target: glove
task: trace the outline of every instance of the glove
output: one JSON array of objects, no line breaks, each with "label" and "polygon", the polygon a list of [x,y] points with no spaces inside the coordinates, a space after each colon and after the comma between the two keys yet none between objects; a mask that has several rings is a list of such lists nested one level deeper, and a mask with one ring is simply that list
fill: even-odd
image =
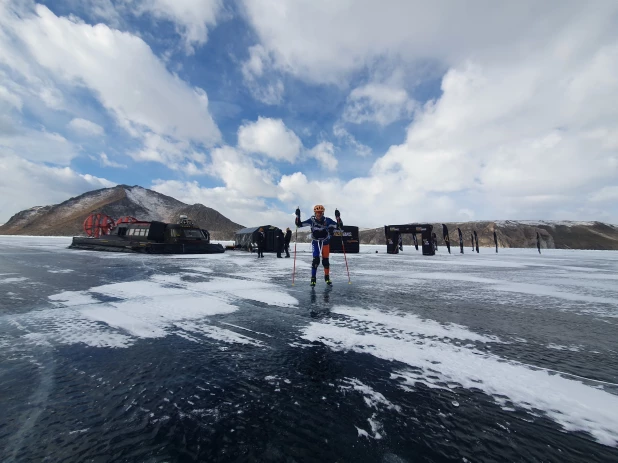
[{"label": "glove", "polygon": [[343,228],[343,224],[340,217],[340,212],[337,208],[335,211],[335,215],[337,223],[337,227],[338,229],[342,229]]},{"label": "glove", "polygon": [[300,229],[301,225],[302,225],[299,217],[296,217],[295,222],[296,227],[299,227]]}]

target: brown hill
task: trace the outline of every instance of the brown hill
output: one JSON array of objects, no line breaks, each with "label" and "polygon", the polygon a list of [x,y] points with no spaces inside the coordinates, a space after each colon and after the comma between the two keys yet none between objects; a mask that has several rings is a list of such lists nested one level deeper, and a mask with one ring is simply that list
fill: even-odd
[{"label": "brown hill", "polygon": [[[472,222],[445,223],[448,228],[451,247],[459,247],[459,242],[457,228],[461,229],[466,250],[471,248],[471,236],[476,229],[480,247],[494,247],[493,231],[496,230],[499,247],[506,248],[536,248],[536,232],[540,233],[542,248],[550,249],[582,249],[605,250],[618,250],[618,226],[599,222],[537,221],[477,221]],[[363,229],[359,232],[361,244],[373,244],[386,245],[384,227],[372,229]],[[439,246],[443,246],[442,223],[433,223],[433,227],[438,239]],[[304,229],[298,232],[298,242],[310,242],[309,232]],[[403,235],[403,244],[408,246],[413,244],[411,235]]]},{"label": "brown hill", "polygon": [[[540,233],[542,248],[551,249],[579,249],[618,250],[618,226],[597,222],[539,221],[478,221],[474,222],[444,223],[448,226],[451,247],[459,246],[457,227],[461,228],[465,248],[471,248],[471,236],[475,230],[478,236],[480,247],[494,247],[493,231],[496,231],[499,247],[508,248],[521,248],[536,247],[536,232]],[[384,227],[373,229],[363,230],[359,233],[361,243],[368,244],[386,244]],[[434,222],[433,227],[438,239],[438,245],[444,245],[442,234],[442,224]],[[411,235],[403,235],[403,245],[412,245]]]},{"label": "brown hill", "polygon": [[137,186],[119,185],[115,187],[97,190],[85,193],[56,205],[36,207],[15,214],[4,225],[0,226],[0,234],[5,235],[74,236],[83,234],[83,222],[88,215],[95,212],[101,212],[115,218],[129,215],[145,221],[157,220],[167,222],[176,222],[180,214],[185,214],[201,227],[207,229],[214,240],[232,240],[235,232],[244,226],[234,223],[215,210],[200,204],[188,205],[171,197]]}]

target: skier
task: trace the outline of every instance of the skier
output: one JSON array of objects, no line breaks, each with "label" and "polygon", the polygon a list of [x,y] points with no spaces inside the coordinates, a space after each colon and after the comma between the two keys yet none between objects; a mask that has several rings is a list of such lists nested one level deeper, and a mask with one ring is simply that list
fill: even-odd
[{"label": "skier", "polygon": [[289,227],[287,227],[286,230],[284,244],[284,248],[286,255],[285,257],[288,258],[290,257],[289,249],[292,233]]},{"label": "skier", "polygon": [[316,205],[314,208],[314,216],[304,221],[300,221],[300,209],[296,209],[296,218],[295,223],[297,227],[301,228],[307,226],[311,226],[312,248],[312,253],[313,257],[312,266],[311,286],[316,286],[316,276],[321,254],[325,280],[327,285],[332,285],[329,275],[329,260],[330,246],[331,230],[337,228],[341,229],[343,225],[337,210],[336,213],[337,223],[329,218],[324,216],[325,209],[323,205]]}]

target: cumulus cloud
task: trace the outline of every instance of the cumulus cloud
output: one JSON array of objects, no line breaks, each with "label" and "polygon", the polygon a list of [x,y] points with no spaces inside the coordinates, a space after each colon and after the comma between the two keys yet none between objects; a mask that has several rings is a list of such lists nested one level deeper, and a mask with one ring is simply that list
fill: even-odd
[{"label": "cumulus cloud", "polygon": [[276,105],[282,102],[284,90],[284,84],[280,78],[273,77],[270,72],[265,72],[265,69],[270,69],[272,66],[272,59],[262,45],[255,45],[249,48],[249,57],[246,61],[242,63],[241,69],[244,82],[252,94],[255,99],[269,105]]},{"label": "cumulus cloud", "polygon": [[333,127],[333,134],[342,141],[344,145],[350,147],[358,156],[365,157],[372,155],[372,149],[368,146],[361,143],[351,134],[345,128],[341,123],[336,123]]},{"label": "cumulus cloud", "polygon": [[0,153],[5,154],[11,154],[35,162],[46,162],[61,165],[68,165],[72,159],[76,157],[78,153],[73,144],[64,137],[58,133],[32,130],[13,125],[8,132],[4,134],[0,133]]},{"label": "cumulus cloud", "polygon": [[34,13],[28,12],[18,15],[6,15],[2,22],[12,34],[11,40],[6,40],[10,47],[6,63],[28,80],[30,73],[36,77],[38,67],[43,68],[52,79],[57,79],[69,85],[87,88],[126,130],[134,136],[140,136],[145,129],[164,136],[194,141],[210,147],[221,139],[219,130],[209,113],[207,96],[204,90],[189,85],[168,71],[162,61],[155,56],[147,44],[139,37],[110,28],[103,24],[92,26],[73,18],[59,17],[44,6],[36,5]]},{"label": "cumulus cloud", "polygon": [[[343,83],[350,73],[385,60],[411,61],[433,59],[449,64],[456,64],[469,57],[471,53],[493,56],[500,55],[504,46],[515,44],[521,49],[541,43],[574,17],[586,14],[584,5],[576,1],[560,2],[560,9],[552,2],[521,1],[498,6],[484,2],[458,3],[439,1],[430,3],[419,0],[389,0],[385,2],[370,1],[334,3],[329,0],[288,3],[283,9],[277,0],[244,0],[245,13],[260,38],[260,43],[273,58],[274,66],[303,79],[315,82]],[[597,16],[616,7],[610,2],[601,2],[593,14]],[[603,18],[607,27],[611,22],[610,16]]]},{"label": "cumulus cloud", "polygon": [[302,142],[295,133],[287,128],[281,119],[276,119],[259,117],[257,121],[243,125],[238,130],[238,146],[243,150],[250,153],[259,153],[276,160],[282,160],[290,162],[294,162],[302,149]]},{"label": "cumulus cloud", "polygon": [[182,37],[187,53],[193,53],[195,48],[206,43],[208,36],[208,29],[215,26],[222,13],[223,5],[221,0],[129,0],[134,12],[138,14],[149,14],[158,19],[170,20],[175,26],[176,32]]},{"label": "cumulus cloud", "polygon": [[337,169],[338,162],[334,155],[334,145],[329,142],[321,142],[306,153],[311,157],[315,158],[326,170],[333,171]]},{"label": "cumulus cloud", "polygon": [[[457,202],[476,204],[474,212],[484,218],[510,218],[547,217],[559,212],[569,214],[574,218],[591,218],[600,211],[584,207],[588,198],[611,196],[618,176],[618,110],[608,96],[618,93],[618,30],[612,22],[618,12],[616,2],[598,2],[593,10],[578,2],[562,2],[557,9],[554,4],[525,1],[494,8],[480,2],[463,5],[391,0],[387,6],[373,2],[341,4],[335,7],[325,1],[293,3],[278,9],[269,0],[245,1],[246,12],[259,36],[263,52],[272,58],[264,64],[310,83],[336,83],[344,88],[359,71],[368,74],[370,83],[351,90],[340,120],[333,128],[334,135],[352,148],[357,142],[342,123],[374,122],[382,126],[414,115],[403,143],[391,146],[375,163],[367,176],[349,182],[377,192],[399,190],[406,199],[400,206],[409,209],[419,196],[430,194],[432,209],[438,200],[452,208],[443,210],[450,216],[457,214]],[[421,104],[415,104],[403,84],[412,77],[409,73],[395,83],[373,78],[395,68],[414,70],[412,87],[430,76],[417,73],[428,62],[433,69],[444,69],[439,97]],[[618,218],[616,207],[604,216]],[[370,27],[371,34],[357,33]]]},{"label": "cumulus cloud", "polygon": [[162,180],[158,179],[153,182],[151,189],[178,199],[188,204],[199,203],[222,212],[229,219],[243,226],[254,226],[266,224],[271,224],[281,226],[289,226],[293,221],[293,210],[290,214],[268,204],[264,198],[246,194],[233,188],[221,187],[208,188],[202,186],[197,182],[185,182],[173,180]]},{"label": "cumulus cloud", "polygon": [[398,120],[410,117],[416,105],[414,101],[410,98],[406,90],[399,88],[383,84],[368,84],[363,86],[353,89],[348,98],[344,109],[342,118],[346,122],[359,124],[365,122],[372,122],[384,126],[388,125]]},{"label": "cumulus cloud", "polygon": [[110,160],[106,153],[100,153],[99,160],[100,158],[101,165],[105,167],[120,168],[127,168],[127,165],[115,162],[115,161]]},{"label": "cumulus cloud", "polygon": [[209,168],[209,172],[223,181],[228,189],[251,196],[272,197],[276,195],[276,187],[273,179],[274,173],[262,168],[257,167],[252,159],[244,153],[232,147],[225,146],[211,151],[211,165]]},{"label": "cumulus cloud", "polygon": [[15,212],[39,205],[47,205],[61,202],[71,197],[96,189],[111,187],[117,185],[106,179],[93,176],[80,174],[68,167],[52,167],[22,159],[18,156],[1,154],[0,159],[0,170],[3,174],[0,178],[0,223],[6,222]]},{"label": "cumulus cloud", "polygon": [[104,133],[104,129],[99,125],[91,121],[85,119],[79,118],[74,118],[69,122],[68,127],[77,133],[88,136],[102,136]]},{"label": "cumulus cloud", "polygon": [[207,159],[205,154],[194,149],[191,143],[184,141],[177,141],[169,137],[165,137],[155,133],[150,132],[143,135],[143,144],[142,148],[128,153],[131,158],[139,162],[157,162],[165,165],[171,169],[176,170],[180,169],[184,161],[201,163],[205,163]]}]

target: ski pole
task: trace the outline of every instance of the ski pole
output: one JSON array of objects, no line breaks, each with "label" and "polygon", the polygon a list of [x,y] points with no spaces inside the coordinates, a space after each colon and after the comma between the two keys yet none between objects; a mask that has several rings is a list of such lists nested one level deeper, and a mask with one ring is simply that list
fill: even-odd
[{"label": "ski pole", "polygon": [[297,235],[298,227],[296,227],[295,236],[294,256],[293,274],[292,285],[293,286],[294,286],[295,276],[295,267],[296,259],[297,241]]},{"label": "ski pole", "polygon": [[[347,259],[345,250],[344,241],[343,228],[341,227],[340,229],[341,235],[342,251],[343,249],[344,258],[346,265],[347,274],[348,278],[348,283],[351,284]],[[338,224],[341,223],[340,214],[339,210],[337,209],[336,208],[335,213],[335,214]]]},{"label": "ski pole", "polygon": [[346,267],[348,278],[348,283],[351,284],[349,270],[345,249],[345,247],[343,241],[343,230],[342,233],[342,237],[341,235],[342,241],[342,248],[344,256],[345,264],[346,262]]},{"label": "ski pole", "polygon": [[294,256],[293,273],[292,286],[294,286],[295,282],[295,265],[296,261],[297,243],[298,222],[300,222],[300,210],[298,207],[295,212],[297,220],[295,234],[295,239]]}]

